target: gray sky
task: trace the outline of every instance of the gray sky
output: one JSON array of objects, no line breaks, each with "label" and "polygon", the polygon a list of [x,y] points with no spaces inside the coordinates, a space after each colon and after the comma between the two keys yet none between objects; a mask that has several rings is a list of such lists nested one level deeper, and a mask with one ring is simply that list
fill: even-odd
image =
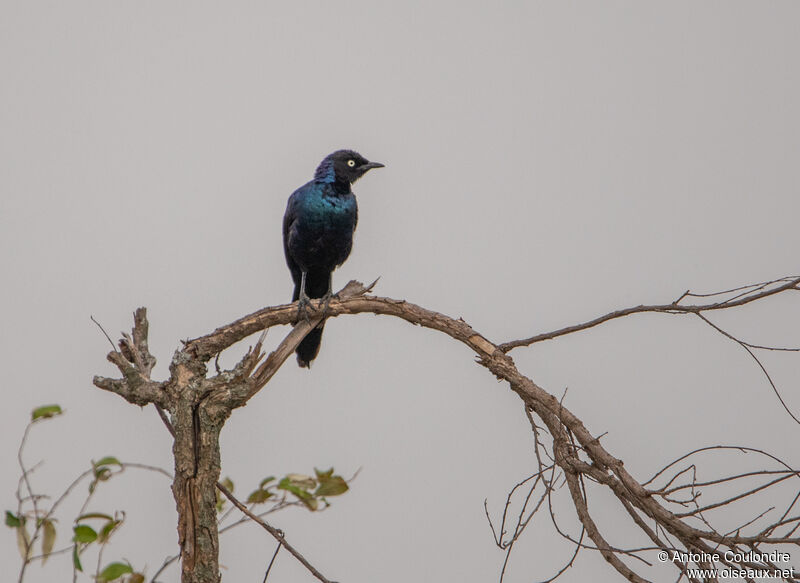
[{"label": "gray sky", "polygon": [[[355,185],[361,215],[351,259],[334,275],[334,285],[382,276],[376,291],[463,318],[492,341],[506,341],[577,322],[626,305],[672,301],[686,289],[711,291],[797,273],[800,129],[799,4],[789,2],[425,3],[327,2],[0,2],[0,251],[4,406],[0,411],[3,508],[14,507],[16,447],[32,407],[59,402],[68,415],[39,426],[30,438],[27,461],[47,460],[33,479],[54,495],[91,460],[106,455],[170,467],[170,439],[156,415],[91,387],[91,375],[116,373],[104,358],[109,346],[88,317],[93,314],[113,337],[130,328],[134,308],[147,305],[159,379],[180,339],[199,335],[263,306],[289,301],[292,285],[282,254],[280,224],[287,197],[329,152],[346,146],[387,165]],[[264,476],[329,467],[348,476],[362,467],[351,491],[321,515],[292,509],[272,519],[325,574],[339,581],[496,581],[502,559],[483,516],[484,497],[497,515],[508,490],[534,468],[531,438],[519,399],[474,362],[470,351],[440,335],[390,319],[362,316],[331,321],[311,373],[288,362],[263,392],[231,417],[222,435],[223,470],[245,494]],[[570,387],[565,403],[641,479],[693,447],[720,443],[768,448],[798,466],[797,425],[782,411],[756,366],[740,348],[689,318],[640,316],[513,354],[519,369],[556,395]],[[152,574],[176,546],[174,502],[165,478],[131,473],[104,487],[93,509],[127,511],[128,520],[104,560],[127,559]],[[800,346],[798,299],[787,297],[714,320],[752,342]],[[520,542],[506,581],[530,581],[550,577],[570,553],[543,517]],[[222,537],[226,581],[260,581],[274,544],[249,525]],[[792,409],[800,410],[796,387],[800,360],[771,354],[766,360]],[[586,552],[563,581],[615,581],[620,578],[600,559]],[[68,580],[64,557],[31,570],[25,581]],[[275,581],[313,581],[287,554],[278,556]],[[19,561],[11,529],[0,533],[0,561],[9,569]],[[623,512],[600,494],[590,501],[610,525]],[[641,541],[615,525],[611,542]],[[572,510],[564,504],[558,514],[576,532]],[[59,542],[68,542],[69,516],[63,516]],[[222,359],[230,365],[247,346],[242,344]]]}]

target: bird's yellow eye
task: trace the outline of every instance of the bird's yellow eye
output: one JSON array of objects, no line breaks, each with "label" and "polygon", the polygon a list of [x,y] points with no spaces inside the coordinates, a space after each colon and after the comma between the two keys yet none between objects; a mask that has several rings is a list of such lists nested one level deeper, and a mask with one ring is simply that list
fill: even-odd
[{"label": "bird's yellow eye", "polygon": [[347,165],[350,167],[354,167],[355,165],[355,161],[351,159],[347,161]]}]

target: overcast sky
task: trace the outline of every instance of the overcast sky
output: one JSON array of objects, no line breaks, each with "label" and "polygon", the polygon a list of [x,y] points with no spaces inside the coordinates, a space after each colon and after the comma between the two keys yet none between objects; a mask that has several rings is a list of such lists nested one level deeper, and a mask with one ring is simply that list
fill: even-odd
[{"label": "overcast sky", "polygon": [[[497,343],[568,325],[630,304],[670,302],[686,290],[712,291],[798,273],[800,152],[800,5],[792,2],[326,2],[0,1],[0,245],[3,389],[0,498],[8,509],[15,507],[16,449],[32,407],[59,402],[67,414],[36,427],[29,440],[27,462],[46,461],[32,478],[39,489],[56,495],[92,460],[106,455],[171,468],[170,438],[151,407],[142,410],[91,386],[92,375],[117,373],[105,360],[109,343],[89,319],[92,314],[114,338],[131,327],[133,309],[147,305],[159,379],[181,339],[198,336],[259,308],[289,301],[293,285],[282,252],[280,223],[287,199],[329,152],[346,146],[387,165],[356,183],[360,215],[352,256],[334,276],[334,286],[382,276],[375,293],[414,302],[467,321]],[[364,315],[329,321],[313,371],[300,370],[291,359],[249,406],[234,413],[222,433],[223,470],[245,495],[266,475],[333,467],[347,477],[362,468],[350,491],[323,514],[291,509],[271,519],[325,575],[340,582],[496,581],[503,557],[492,541],[482,502],[497,516],[507,491],[534,469],[532,441],[520,400],[478,365],[468,349],[439,334],[388,318]],[[798,466],[798,430],[746,353],[695,319],[651,315],[628,318],[584,333],[511,353],[521,371],[564,401],[639,479],[692,448],[724,442],[766,448]],[[150,574],[177,548],[175,502],[163,476],[129,472],[103,487],[92,509],[127,511],[127,521],[103,560],[127,559]],[[800,346],[798,297],[785,297],[714,320],[751,342]],[[525,582],[549,578],[571,554],[543,515],[518,544],[506,581]],[[259,581],[275,545],[261,530],[248,525],[221,537],[225,581]],[[797,356],[771,353],[766,360],[790,407],[799,411]],[[602,494],[590,500],[615,544],[634,544],[620,508]],[[562,581],[619,581],[603,560],[587,551]],[[66,555],[28,571],[28,582],[70,580]],[[314,581],[288,554],[282,553],[271,576],[276,581]],[[12,530],[0,534],[0,561],[13,573],[19,560]],[[60,521],[58,549],[69,541],[71,514]],[[558,514],[575,533],[574,513],[565,502]],[[246,348],[246,342],[222,357],[230,365]],[[675,573],[655,570],[655,580],[675,580]],[[273,330],[267,339],[277,343],[286,330]],[[174,568],[162,580],[178,581]]]}]

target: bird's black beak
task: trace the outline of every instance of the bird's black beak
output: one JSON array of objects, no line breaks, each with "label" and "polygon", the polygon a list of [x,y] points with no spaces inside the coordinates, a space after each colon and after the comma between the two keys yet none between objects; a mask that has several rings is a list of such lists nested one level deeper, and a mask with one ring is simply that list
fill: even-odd
[{"label": "bird's black beak", "polygon": [[381,168],[385,167],[385,165],[381,163],[373,162],[369,162],[359,166],[358,169],[363,173],[371,169],[377,168]]}]

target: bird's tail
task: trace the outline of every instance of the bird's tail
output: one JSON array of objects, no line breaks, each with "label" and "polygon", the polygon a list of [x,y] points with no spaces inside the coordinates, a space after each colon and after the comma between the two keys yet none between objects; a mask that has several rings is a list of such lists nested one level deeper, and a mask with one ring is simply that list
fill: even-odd
[{"label": "bird's tail", "polygon": [[296,349],[297,361],[300,367],[310,369],[311,361],[315,359],[319,352],[322,334],[324,327],[324,320],[310,331],[301,342]]},{"label": "bird's tail", "polygon": [[[310,368],[311,363],[317,356],[319,352],[322,334],[324,326],[324,320],[311,330],[301,342],[296,349],[297,361],[299,366],[303,368]],[[306,294],[312,299],[323,298],[330,288],[330,283],[331,273],[310,271],[307,275],[306,286]],[[293,301],[297,301],[299,297],[300,287],[299,278],[297,278],[293,297]]]}]

